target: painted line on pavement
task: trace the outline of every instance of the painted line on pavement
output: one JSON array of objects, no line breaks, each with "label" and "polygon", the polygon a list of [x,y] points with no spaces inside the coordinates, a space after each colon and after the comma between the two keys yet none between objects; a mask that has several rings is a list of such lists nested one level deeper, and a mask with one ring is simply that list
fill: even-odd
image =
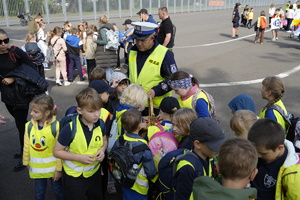
[{"label": "painted line on pavement", "polygon": [[[200,84],[201,87],[224,87],[229,86],[246,85],[260,83],[262,82],[263,78],[262,79],[258,79],[246,81],[229,82],[227,83],[216,83],[204,84]],[[289,76],[294,73],[300,70],[300,65],[297,66],[285,72],[275,75],[276,76],[281,77],[279,78],[284,78]]]}]

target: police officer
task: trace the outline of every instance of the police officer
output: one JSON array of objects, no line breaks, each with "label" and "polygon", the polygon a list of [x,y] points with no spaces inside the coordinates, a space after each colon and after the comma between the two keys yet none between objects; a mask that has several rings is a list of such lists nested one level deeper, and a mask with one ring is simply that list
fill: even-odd
[{"label": "police officer", "polygon": [[238,8],[239,9],[241,6],[241,4],[240,3],[236,3],[232,14],[232,21],[233,25],[232,32],[232,38],[236,38],[238,37],[238,33],[237,35],[238,32],[239,24],[240,17]]},{"label": "police officer", "polygon": [[153,98],[153,105],[155,109],[155,114],[158,114],[158,110],[160,103],[164,97],[172,95],[170,86],[168,86],[167,81],[170,75],[178,71],[176,63],[174,58],[174,54],[167,48],[159,44],[155,39],[155,30],[157,27],[157,25],[152,23],[146,22],[133,22],[134,28],[134,33],[135,43],[136,45],[131,48],[129,55],[129,78],[132,83],[137,83],[141,85],[145,90],[149,96]]}]

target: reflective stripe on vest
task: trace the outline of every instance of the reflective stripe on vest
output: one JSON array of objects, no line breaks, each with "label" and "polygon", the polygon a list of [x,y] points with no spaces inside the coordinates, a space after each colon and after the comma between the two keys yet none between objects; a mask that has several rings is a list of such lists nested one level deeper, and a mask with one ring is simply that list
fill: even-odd
[{"label": "reflective stripe on vest", "polygon": [[[52,178],[56,169],[57,162],[57,158],[53,156],[53,150],[56,140],[56,139],[53,135],[51,128],[51,124],[47,125],[40,130],[38,130],[36,126],[37,126],[36,122],[30,122],[26,123],[26,128],[27,132],[30,123],[34,124],[28,134],[29,138],[29,166],[30,166],[29,171],[30,178],[36,179],[39,178]],[[59,123],[56,123],[56,129],[57,133],[59,129]]]},{"label": "reflective stripe on vest", "polygon": [[[137,75],[137,51],[135,51],[131,50],[129,56],[129,79],[132,83],[136,83],[140,85],[144,88],[146,93],[148,93],[150,89],[157,85],[161,82],[165,80],[160,74],[161,67],[166,54],[168,50],[167,48],[159,44],[149,56],[145,62],[139,75]],[[172,96],[172,92],[169,92],[162,96],[157,96],[153,98],[153,104],[155,108],[159,108],[159,106],[163,98],[167,96]]]},{"label": "reflective stripe on vest", "polygon": [[50,173],[55,172],[56,168],[56,166],[52,167],[46,168],[38,168],[30,167],[29,171],[33,173],[38,173],[36,174],[40,173],[41,174],[46,173]]},{"label": "reflective stripe on vest", "polygon": [[[143,168],[142,163],[140,163],[139,166],[140,170],[138,175],[137,176],[136,180],[134,184],[131,188],[133,190],[143,195],[147,195],[148,194],[149,184],[146,173],[145,174],[144,166]],[[143,144],[147,144],[147,141],[143,139],[139,139],[128,137],[127,134],[124,134],[123,137],[125,141],[139,142],[138,141],[145,143]]]},{"label": "reflective stripe on vest", "polygon": [[[182,101],[180,96],[178,99],[178,101],[181,108],[187,107],[188,108],[194,109],[192,103],[193,105],[192,99],[193,101],[193,96],[195,95],[191,95],[189,98],[183,101]],[[207,102],[208,110],[209,112],[209,102],[208,98],[204,92],[202,90],[198,95],[197,100],[202,98],[203,99]]]},{"label": "reflective stripe on vest", "polygon": [[[97,151],[103,146],[103,140],[101,127],[99,126],[95,128],[94,129],[92,133],[92,137],[88,147],[85,136],[85,135],[81,126],[81,124],[79,120],[79,116],[77,116],[76,119],[76,132],[73,140],[69,147],[69,152],[72,153],[77,154],[96,155]],[[100,166],[100,163],[96,161],[94,163],[90,164],[84,164],[80,162],[74,161],[65,160],[63,164],[64,169],[65,171],[69,176],[78,177],[81,175],[86,178],[90,177],[95,173],[96,173]],[[70,122],[70,127],[72,127],[72,122]]]}]

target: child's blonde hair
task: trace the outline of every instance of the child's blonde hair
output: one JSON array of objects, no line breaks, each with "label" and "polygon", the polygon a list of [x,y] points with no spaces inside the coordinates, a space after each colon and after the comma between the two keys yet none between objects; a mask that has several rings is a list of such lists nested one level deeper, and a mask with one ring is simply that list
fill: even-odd
[{"label": "child's blonde hair", "polygon": [[99,17],[99,22],[101,22],[103,24],[107,24],[108,23],[108,19],[106,15],[101,16],[103,17]]},{"label": "child's blonde hair", "polygon": [[239,110],[237,111],[236,111],[230,121],[230,128],[235,132],[235,136],[238,137],[247,138],[248,134],[249,131],[252,126],[258,119],[257,117],[252,111],[248,110]]},{"label": "child's blonde hair", "polygon": [[123,92],[121,96],[120,101],[121,104],[125,104],[131,106],[135,108],[139,108],[143,109],[145,105],[148,98],[148,96],[145,91],[144,88],[137,84],[130,84]]},{"label": "child's blonde hair", "polygon": [[278,101],[283,97],[285,93],[285,89],[284,84],[282,79],[276,76],[268,76],[270,77],[266,77],[262,82],[263,87],[267,90],[271,91],[271,93],[274,99],[272,102],[268,102],[264,109],[266,109],[269,105],[273,104]]},{"label": "child's blonde hair", "polygon": [[178,128],[179,126],[182,131],[183,129],[184,135],[189,135],[190,129],[190,125],[192,122],[194,120],[198,118],[196,113],[195,110],[191,109],[192,108],[188,108],[184,107],[186,108],[182,108],[175,112],[172,119],[172,122],[174,125],[175,123]]},{"label": "child's blonde hair", "polygon": [[29,43],[35,36],[36,38],[36,35],[32,33],[28,33],[27,35],[26,33],[25,39],[25,43]]},{"label": "child's blonde hair", "polygon": [[98,32],[97,26],[93,25],[90,25],[90,27],[94,32]]},{"label": "child's blonde hair", "polygon": [[31,102],[31,106],[35,104],[36,105],[40,106],[41,110],[42,108],[41,112],[44,113],[47,111],[50,111],[50,113],[47,117],[47,121],[48,120],[52,119],[52,117],[57,115],[58,114],[58,110],[56,105],[55,105],[53,100],[51,96],[47,95],[42,95],[35,97]]}]

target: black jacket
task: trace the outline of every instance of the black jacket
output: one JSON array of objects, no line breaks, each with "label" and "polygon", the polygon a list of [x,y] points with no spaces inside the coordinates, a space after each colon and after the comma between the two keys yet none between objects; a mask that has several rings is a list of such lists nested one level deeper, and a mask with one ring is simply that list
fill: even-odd
[{"label": "black jacket", "polygon": [[3,102],[9,105],[16,106],[21,106],[28,105],[34,96],[42,93],[45,92],[49,84],[48,83],[45,79],[44,77],[43,77],[33,68],[32,67],[22,63],[21,65],[14,70],[10,72],[5,76],[8,77],[14,77],[15,79],[14,83],[13,83],[9,85],[3,85],[2,90],[1,96]]}]

